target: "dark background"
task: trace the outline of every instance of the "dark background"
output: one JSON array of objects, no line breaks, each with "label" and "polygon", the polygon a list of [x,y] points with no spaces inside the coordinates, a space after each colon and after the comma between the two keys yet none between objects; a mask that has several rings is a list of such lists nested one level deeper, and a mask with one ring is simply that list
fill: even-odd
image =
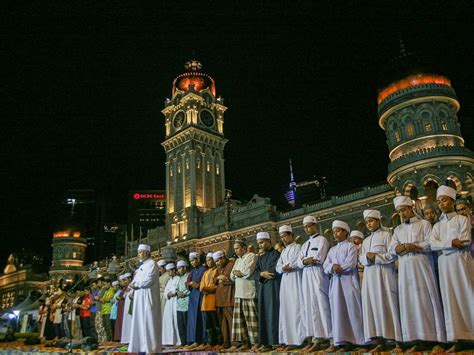
[{"label": "dark background", "polygon": [[[8,253],[23,250],[48,256],[52,233],[59,222],[60,200],[65,190],[73,188],[92,188],[105,196],[109,219],[126,222],[128,189],[165,189],[164,152],[160,144],[164,140],[163,101],[171,95],[172,80],[183,71],[183,64],[194,55],[217,83],[217,94],[222,96],[229,108],[225,115],[225,135],[230,140],[225,150],[226,187],[231,189],[236,199],[249,200],[254,193],[270,197],[275,204],[282,205],[289,180],[288,158],[292,158],[297,182],[324,175],[329,182],[329,192],[333,194],[384,181],[387,173],[388,153],[383,130],[378,126],[376,99],[382,67],[399,53],[399,38],[403,39],[408,50],[431,59],[451,80],[461,102],[460,118],[467,146],[472,147],[472,120],[474,113],[473,5],[471,1],[435,2],[372,2],[371,6],[361,7],[350,1],[226,1],[178,3],[174,1],[133,2],[91,1],[32,2],[1,5],[2,77],[0,91],[2,125],[1,134],[2,195],[0,263],[3,267]],[[222,3],[234,4],[223,9]]]}]

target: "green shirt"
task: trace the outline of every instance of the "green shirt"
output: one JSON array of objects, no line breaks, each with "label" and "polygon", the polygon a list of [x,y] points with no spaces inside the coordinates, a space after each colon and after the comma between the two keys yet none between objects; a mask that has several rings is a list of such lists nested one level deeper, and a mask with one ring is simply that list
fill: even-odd
[{"label": "green shirt", "polygon": [[177,297],[176,310],[179,311],[184,312],[188,311],[189,300],[189,296],[190,292],[186,286],[186,282],[188,277],[188,273],[183,274],[185,275],[180,276],[179,283],[178,281],[177,291],[180,291],[185,293],[185,297]]},{"label": "green shirt", "polygon": [[114,289],[111,287],[105,291],[104,295],[102,298],[102,315],[106,315],[111,313],[112,304],[111,302],[115,293]]}]

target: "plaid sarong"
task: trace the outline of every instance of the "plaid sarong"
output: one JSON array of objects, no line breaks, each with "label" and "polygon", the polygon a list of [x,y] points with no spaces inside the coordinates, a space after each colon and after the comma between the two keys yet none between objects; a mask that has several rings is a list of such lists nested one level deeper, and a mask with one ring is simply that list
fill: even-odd
[{"label": "plaid sarong", "polygon": [[250,340],[250,344],[257,344],[258,340],[258,326],[257,309],[256,304],[254,299],[247,299],[235,298],[234,305],[232,328],[232,341],[236,341],[241,342],[245,341]]}]

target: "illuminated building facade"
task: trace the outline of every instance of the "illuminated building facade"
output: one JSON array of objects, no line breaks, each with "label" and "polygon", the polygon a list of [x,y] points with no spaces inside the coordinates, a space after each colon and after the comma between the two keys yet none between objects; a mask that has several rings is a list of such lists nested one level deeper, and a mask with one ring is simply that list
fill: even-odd
[{"label": "illuminated building facade", "polygon": [[84,266],[84,262],[86,253],[87,243],[86,239],[81,236],[81,232],[79,230],[72,227],[66,227],[59,230],[53,234],[52,246],[53,250],[52,264],[49,273],[53,280],[64,279],[64,280],[73,281],[76,275],[86,274],[86,269]]},{"label": "illuminated building facade", "polygon": [[174,248],[207,252],[222,249],[232,253],[232,241],[236,239],[247,239],[254,244],[257,231],[268,231],[276,241],[278,227],[284,224],[292,225],[295,235],[305,238],[302,222],[304,215],[314,215],[318,221],[320,232],[332,240],[331,226],[334,219],[343,219],[353,228],[366,232],[362,211],[370,207],[382,211],[382,224],[389,228],[399,223],[392,201],[396,195],[404,194],[412,197],[419,212],[425,204],[434,202],[437,187],[442,184],[449,184],[457,190],[459,195],[474,196],[474,187],[472,176],[474,161],[473,153],[465,147],[457,116],[459,102],[448,78],[406,63],[409,57],[403,47],[396,71],[381,87],[378,97],[379,124],[385,130],[391,163],[388,168],[387,184],[362,187],[349,193],[329,197],[315,203],[298,206],[295,199],[296,183],[292,177],[286,200],[297,208],[287,212],[280,212],[268,199],[256,195],[246,204],[232,199],[230,191],[224,189],[223,149],[226,142],[222,130],[224,108],[222,99],[216,99],[214,80],[200,71],[200,64],[194,60],[188,63],[188,72],[179,76],[174,82],[172,99],[166,101],[164,110],[166,138],[163,144],[166,153],[168,237]]},{"label": "illuminated building facade", "polygon": [[201,236],[200,225],[200,213],[222,206],[224,199],[224,147],[227,141],[224,137],[224,113],[227,108],[223,105],[223,99],[216,96],[216,89],[214,79],[201,71],[202,66],[197,60],[191,60],[185,64],[186,72],[178,76],[173,83],[171,99],[166,100],[165,107],[162,111],[165,117],[165,140],[162,144],[166,154],[166,194],[167,230],[172,240],[178,241]]}]

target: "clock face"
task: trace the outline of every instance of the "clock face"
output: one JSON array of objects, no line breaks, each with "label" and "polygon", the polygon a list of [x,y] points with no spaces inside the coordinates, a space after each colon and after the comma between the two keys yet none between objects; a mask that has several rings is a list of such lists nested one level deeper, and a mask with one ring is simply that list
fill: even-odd
[{"label": "clock face", "polygon": [[204,110],[200,112],[200,119],[203,124],[208,127],[212,127],[214,124],[214,118],[211,112],[206,110]]},{"label": "clock face", "polygon": [[177,128],[181,127],[183,125],[185,116],[184,117],[184,112],[180,111],[175,116],[173,122],[174,127]]}]

